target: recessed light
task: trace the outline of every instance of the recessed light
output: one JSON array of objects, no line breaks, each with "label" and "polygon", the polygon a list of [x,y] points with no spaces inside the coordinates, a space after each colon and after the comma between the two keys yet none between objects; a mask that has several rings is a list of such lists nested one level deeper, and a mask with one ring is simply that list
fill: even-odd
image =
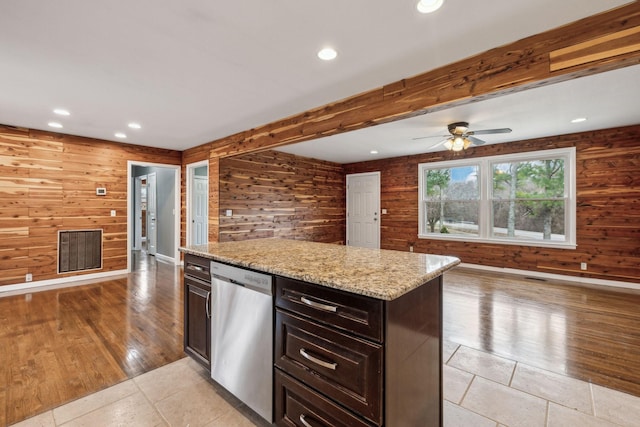
[{"label": "recessed light", "polygon": [[572,120],[571,119],[571,123],[578,123],[583,122],[587,120],[587,118],[583,117],[578,117],[580,118],[576,118]]},{"label": "recessed light", "polygon": [[320,50],[317,55],[320,59],[327,61],[335,59],[337,57],[337,53],[335,49],[328,47]]},{"label": "recessed light", "polygon": [[418,11],[425,14],[434,12],[440,8],[443,4],[444,0],[420,0],[416,6]]},{"label": "recessed light", "polygon": [[50,122],[49,121],[48,126],[55,128],[63,128],[63,125],[61,123],[55,122]]},{"label": "recessed light", "polygon": [[53,110],[54,113],[58,115],[65,116],[69,116],[70,114],[70,112],[68,110],[59,108],[57,108]]},{"label": "recessed light", "polygon": [[118,138],[123,139],[127,137],[128,136],[124,133],[120,132],[117,132],[114,134],[116,138]]},{"label": "recessed light", "polygon": [[132,122],[128,124],[128,127],[134,129],[141,129],[141,125],[140,124],[135,122]]},{"label": "recessed light", "polygon": [[370,154],[378,154],[378,151],[376,150],[372,150],[371,149]]}]

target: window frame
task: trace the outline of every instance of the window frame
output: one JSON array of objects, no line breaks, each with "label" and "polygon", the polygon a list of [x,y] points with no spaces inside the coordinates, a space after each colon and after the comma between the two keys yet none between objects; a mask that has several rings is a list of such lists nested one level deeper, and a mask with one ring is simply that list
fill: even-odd
[{"label": "window frame", "polygon": [[[576,151],[575,147],[563,148],[525,152],[502,155],[482,157],[473,157],[462,159],[418,164],[418,212],[418,239],[424,239],[469,242],[569,249],[576,249]],[[565,210],[564,214],[565,230],[565,241],[549,241],[517,238],[493,237],[493,191],[492,172],[494,164],[509,163],[548,159],[564,159],[564,190]],[[461,167],[478,166],[478,184],[480,192],[478,220],[478,236],[435,233],[428,233],[425,219],[425,170]]]}]

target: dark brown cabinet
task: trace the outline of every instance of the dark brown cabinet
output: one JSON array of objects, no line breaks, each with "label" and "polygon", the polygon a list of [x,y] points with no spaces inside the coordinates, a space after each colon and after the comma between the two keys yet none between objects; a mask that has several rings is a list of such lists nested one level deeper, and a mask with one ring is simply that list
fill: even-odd
[{"label": "dark brown cabinet", "polygon": [[211,287],[209,262],[207,259],[185,254],[184,283],[184,351],[195,360],[210,370],[211,332]]},{"label": "dark brown cabinet", "polygon": [[442,280],[441,276],[392,301],[385,301],[295,280],[276,277],[276,310],[274,359],[275,367],[275,421],[278,426],[297,427],[385,426],[392,427],[411,426],[432,427],[442,426],[442,314],[441,305]]}]

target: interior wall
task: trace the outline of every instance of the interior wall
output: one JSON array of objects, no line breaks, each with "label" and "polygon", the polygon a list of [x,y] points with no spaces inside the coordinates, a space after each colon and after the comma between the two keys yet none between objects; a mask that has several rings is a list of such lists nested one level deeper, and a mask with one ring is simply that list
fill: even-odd
[{"label": "interior wall", "polygon": [[[152,166],[133,166],[132,177],[147,175],[151,173],[156,173],[156,185],[157,219],[157,232],[156,253],[166,256],[170,258],[174,258],[175,246],[175,219],[174,214],[175,192],[175,173],[177,173],[174,169]],[[134,191],[133,183],[131,191]],[[134,204],[137,202],[134,198]]]},{"label": "interior wall", "polygon": [[[53,279],[82,274],[123,270],[127,269],[127,161],[180,165],[182,155],[178,151],[131,145],[0,125],[0,272],[0,285],[25,283],[26,273],[31,273],[34,281]],[[103,229],[103,269],[57,275],[57,230]],[[106,187],[106,196],[96,196],[96,187]],[[116,217],[111,217],[111,210],[116,210]]]},{"label": "interior wall", "polygon": [[[244,240],[257,238],[276,237],[322,242],[344,244],[345,234],[345,176],[341,165],[329,162],[306,158],[271,150],[220,159],[219,230],[219,241]],[[225,216],[227,210],[232,210],[232,217]]]},{"label": "interior wall", "polygon": [[[381,208],[387,209],[387,215],[381,215],[381,248],[407,251],[411,245],[418,252],[458,256],[464,263],[612,280],[640,282],[640,126],[635,126],[517,142],[476,147],[460,153],[442,152],[344,165],[347,174],[381,170]],[[576,146],[577,166],[577,250],[572,250],[497,244],[418,239],[418,164],[430,162],[463,158],[487,156]],[[580,270],[580,262],[588,262],[587,273]]]}]

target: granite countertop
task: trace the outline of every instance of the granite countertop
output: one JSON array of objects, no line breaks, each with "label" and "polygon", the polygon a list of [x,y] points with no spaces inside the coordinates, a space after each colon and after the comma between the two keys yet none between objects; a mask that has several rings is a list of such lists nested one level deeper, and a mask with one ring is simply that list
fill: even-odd
[{"label": "granite countertop", "polygon": [[232,242],[212,243],[179,248],[182,252],[286,277],[305,281],[383,300],[393,300],[431,280],[460,263],[460,259],[454,257],[397,251],[363,248],[333,244],[273,238]]}]

